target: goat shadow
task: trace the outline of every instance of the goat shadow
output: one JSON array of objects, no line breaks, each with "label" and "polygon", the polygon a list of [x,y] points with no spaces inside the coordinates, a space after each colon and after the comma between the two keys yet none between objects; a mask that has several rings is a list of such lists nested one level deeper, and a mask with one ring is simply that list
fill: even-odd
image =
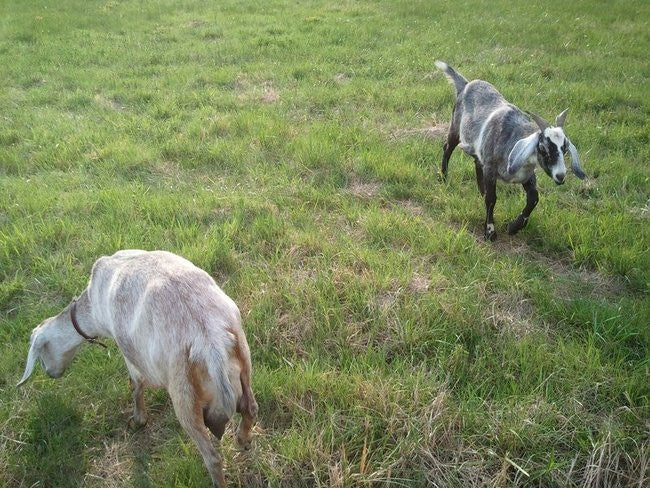
[{"label": "goat shadow", "polygon": [[87,462],[84,458],[84,446],[92,441],[89,433],[82,428],[82,416],[70,403],[68,399],[63,398],[56,393],[47,393],[40,398],[28,413],[28,420],[26,444],[12,456],[13,460],[9,468],[14,470],[14,479],[21,480],[23,485],[62,488],[80,486],[87,469]]}]

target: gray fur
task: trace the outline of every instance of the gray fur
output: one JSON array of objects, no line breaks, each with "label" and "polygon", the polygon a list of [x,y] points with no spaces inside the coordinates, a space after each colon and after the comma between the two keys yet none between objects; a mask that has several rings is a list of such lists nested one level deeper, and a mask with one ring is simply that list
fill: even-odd
[{"label": "gray fur", "polygon": [[481,193],[485,195],[487,212],[485,227],[487,239],[494,239],[495,235],[492,214],[496,199],[495,188],[497,179],[510,183],[523,184],[528,196],[526,209],[513,225],[509,226],[509,232],[514,233],[524,226],[537,201],[537,192],[535,182],[535,170],[539,166],[558,184],[563,184],[566,172],[563,153],[569,150],[572,160],[572,169],[578,178],[584,178],[577,151],[564,134],[563,127],[566,117],[567,109],[557,116],[555,127],[550,126],[544,119],[534,114],[527,114],[506,100],[491,83],[480,80],[468,81],[444,62],[437,61],[436,65],[455,87],[457,97],[442,159],[442,175],[446,180],[448,163],[452,152],[457,145],[475,160],[477,180]]},{"label": "gray fur", "polygon": [[435,61],[436,66],[444,72],[450,82],[455,88],[457,95],[461,93],[468,82],[468,80],[458,73],[452,68],[445,63],[440,61]]},{"label": "gray fur", "polygon": [[567,139],[568,143],[568,149],[571,156],[572,162],[572,170],[577,177],[581,179],[585,179],[586,175],[581,168],[579,156],[576,148],[571,141]]}]

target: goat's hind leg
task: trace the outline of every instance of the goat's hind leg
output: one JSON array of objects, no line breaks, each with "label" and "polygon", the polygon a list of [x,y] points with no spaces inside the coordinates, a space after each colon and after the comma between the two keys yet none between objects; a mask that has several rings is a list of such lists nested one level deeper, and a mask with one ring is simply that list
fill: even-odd
[{"label": "goat's hind leg", "polygon": [[443,149],[443,156],[441,166],[441,172],[442,180],[446,182],[448,169],[448,163],[452,153],[459,143],[460,142],[459,135],[460,132],[459,125],[456,120],[456,108],[454,108],[454,112],[452,114],[452,118],[448,133],[446,142]]},{"label": "goat's hind leg", "polygon": [[197,446],[202,457],[205,465],[210,474],[214,488],[225,488],[226,486],[223,470],[223,466],[222,459],[217,449],[213,445],[204,421],[204,407],[200,402],[197,393],[189,384],[185,384],[170,388],[169,392],[171,397],[175,412],[180,424]]},{"label": "goat's hind leg", "polygon": [[526,205],[521,214],[508,224],[507,230],[510,235],[513,235],[526,226],[530,215],[538,202],[538,192],[536,186],[536,178],[534,174],[528,181],[522,184],[523,187],[526,192],[527,200]]},{"label": "goat's hind leg", "polygon": [[483,183],[483,169],[481,164],[478,158],[474,157],[475,166],[475,170],[477,182],[477,184],[479,191],[483,196],[485,195],[485,191]]},{"label": "goat's hind leg", "polygon": [[258,411],[258,406],[252,392],[250,386],[244,386],[243,393],[237,406],[237,411],[241,414],[242,418],[236,436],[237,443],[243,450],[249,450],[252,445],[252,429],[256,422]]},{"label": "goat's hind leg", "polygon": [[486,219],[485,224],[485,230],[484,234],[485,240],[494,241],[496,238],[496,234],[493,213],[496,202],[496,178],[490,174],[484,174],[483,184],[485,191]]}]

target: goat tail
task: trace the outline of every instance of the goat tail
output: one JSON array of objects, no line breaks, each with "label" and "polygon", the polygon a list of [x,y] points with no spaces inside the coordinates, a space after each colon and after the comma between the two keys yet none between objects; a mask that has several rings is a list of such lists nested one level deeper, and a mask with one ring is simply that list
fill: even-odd
[{"label": "goat tail", "polygon": [[435,61],[436,67],[440,69],[445,75],[448,79],[451,84],[455,87],[456,91],[456,95],[458,97],[468,83],[468,80],[461,75],[452,68],[446,63],[441,61]]},{"label": "goat tail", "polygon": [[210,407],[229,418],[233,415],[236,410],[237,400],[237,394],[229,376],[229,366],[227,356],[223,348],[210,344],[205,344],[202,348],[201,357],[204,359],[200,362],[205,366],[205,372],[204,383],[199,387],[209,399]]}]

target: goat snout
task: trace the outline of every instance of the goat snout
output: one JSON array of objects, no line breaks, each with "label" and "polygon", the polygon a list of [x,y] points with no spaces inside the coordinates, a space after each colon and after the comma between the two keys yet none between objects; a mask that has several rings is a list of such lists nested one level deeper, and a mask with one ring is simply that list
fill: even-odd
[{"label": "goat snout", "polygon": [[563,184],[565,180],[566,173],[558,173],[553,175],[553,179],[556,184],[559,185]]},{"label": "goat snout", "polygon": [[51,378],[56,379],[60,378],[63,374],[63,371],[61,370],[49,370],[45,368],[44,369],[47,375]]}]

